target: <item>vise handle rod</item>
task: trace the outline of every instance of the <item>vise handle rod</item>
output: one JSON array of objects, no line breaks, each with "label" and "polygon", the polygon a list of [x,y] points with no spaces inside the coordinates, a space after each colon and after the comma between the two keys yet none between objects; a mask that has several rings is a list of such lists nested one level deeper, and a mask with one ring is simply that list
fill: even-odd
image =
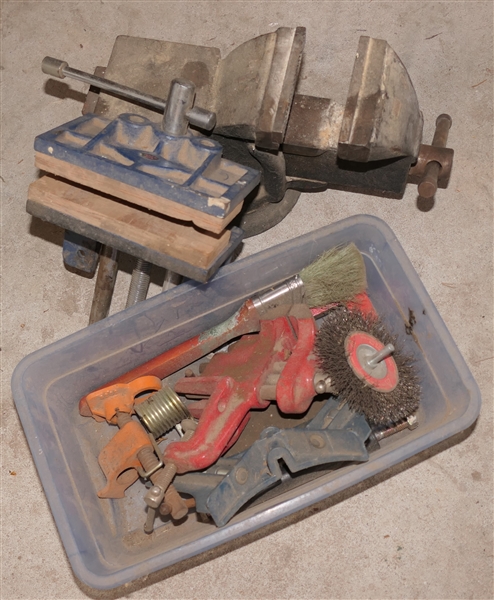
[{"label": "vise handle rod", "polygon": [[[45,57],[42,62],[42,69],[43,73],[62,79],[68,77],[87,83],[103,90],[108,91],[136,102],[145,104],[161,111],[165,112],[167,104],[165,100],[139,91],[129,87],[70,67],[66,61],[61,60],[50,57]],[[216,117],[215,113],[199,107],[192,107],[186,111],[186,117],[190,124],[205,130],[212,130],[216,123]]]},{"label": "vise handle rod", "polygon": [[[436,161],[431,161],[426,166],[424,174],[418,185],[418,191],[420,196],[424,198],[429,198],[433,197],[437,189],[439,176],[442,168],[440,163]],[[447,143],[448,135],[452,122],[451,117],[447,114],[442,114],[437,117],[436,123],[436,127],[432,143],[432,147],[445,148]]]}]

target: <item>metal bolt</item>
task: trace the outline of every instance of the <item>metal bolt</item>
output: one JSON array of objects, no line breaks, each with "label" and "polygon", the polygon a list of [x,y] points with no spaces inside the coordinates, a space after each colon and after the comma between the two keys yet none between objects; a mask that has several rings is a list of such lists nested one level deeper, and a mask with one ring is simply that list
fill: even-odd
[{"label": "metal bolt", "polygon": [[[163,504],[170,509],[171,516],[175,520],[179,520],[183,518],[187,515],[188,511],[188,507],[184,499],[180,495],[174,486],[170,485],[165,494],[164,500]],[[160,511],[161,513],[161,506]]]},{"label": "metal bolt", "polygon": [[182,280],[182,276],[179,274],[174,272],[167,269],[165,272],[164,283],[163,281],[162,291],[164,292],[174,288],[175,287],[180,284]]},{"label": "metal bolt", "polygon": [[316,393],[319,394],[329,393],[331,390],[331,378],[322,372],[316,372],[313,379],[314,387]]},{"label": "metal bolt", "polygon": [[[153,509],[158,509],[162,503],[173,479],[177,471],[176,465],[172,463],[168,463],[162,470],[152,476],[152,480],[154,484],[148,491],[144,497],[146,504]],[[196,422],[192,419],[183,419],[182,426],[185,432],[182,441],[187,441],[192,437],[197,426]],[[175,515],[179,515],[183,507],[178,505],[177,499],[172,490],[171,494],[172,502],[176,507],[174,515],[172,511],[172,517],[177,518],[182,518]],[[148,513],[148,519],[151,519],[150,515]]]},{"label": "metal bolt", "polygon": [[326,385],[324,380],[320,380],[315,383],[314,387],[317,394],[322,394],[326,392]]},{"label": "metal bolt", "polygon": [[[174,516],[172,506],[167,503],[167,495],[165,495],[165,501],[161,505],[159,511],[161,515],[166,516],[172,513],[172,518],[182,518],[186,515],[178,516],[180,513],[176,513],[177,516]],[[180,498],[183,502],[187,509],[193,508],[197,505],[194,498]],[[169,490],[174,489],[173,486],[170,486]]]},{"label": "metal bolt", "polygon": [[163,499],[165,492],[160,486],[154,485],[149,489],[144,498],[146,503],[150,508],[157,509],[161,503]]},{"label": "metal bolt", "polygon": [[248,472],[245,468],[241,467],[239,468],[238,468],[235,474],[235,478],[237,482],[241,485],[245,484],[247,481],[249,476]]},{"label": "metal bolt", "polygon": [[309,440],[311,444],[315,447],[319,449],[324,447],[325,445],[325,440],[319,435],[315,434],[310,436]]},{"label": "metal bolt", "polygon": [[99,264],[94,294],[90,314],[89,325],[107,317],[109,312],[114,288],[118,270],[118,251],[105,245],[101,251]]},{"label": "metal bolt", "polygon": [[418,420],[415,415],[411,415],[403,422],[393,427],[391,427],[383,431],[378,431],[374,432],[375,438],[379,441],[394,434],[404,430],[408,428],[408,429],[412,430],[418,427]]},{"label": "metal bolt", "polygon": [[148,505],[147,511],[147,515],[144,527],[144,532],[147,534],[152,534],[154,530],[154,524],[156,516],[157,510],[157,509],[152,507]]},{"label": "metal bolt", "polygon": [[174,477],[177,471],[177,467],[172,463],[170,463],[165,466],[163,470],[153,476],[153,482],[155,485],[149,489],[144,498],[147,505],[157,509],[163,500],[165,493]]}]

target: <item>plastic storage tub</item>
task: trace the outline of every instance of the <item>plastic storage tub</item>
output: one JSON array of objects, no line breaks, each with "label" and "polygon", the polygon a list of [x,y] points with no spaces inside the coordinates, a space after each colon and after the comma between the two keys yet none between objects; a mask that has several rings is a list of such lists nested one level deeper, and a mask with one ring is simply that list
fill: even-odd
[{"label": "plastic storage tub", "polygon": [[[14,371],[12,386],[16,406],[64,546],[75,573],[86,584],[99,589],[112,588],[202,552],[258,528],[353,485],[467,428],[478,416],[481,402],[478,387],[424,287],[391,230],[382,220],[364,215],[352,217],[287,242],[222,268],[209,284],[187,283],[91,326],[26,357]],[[81,396],[169,348],[226,319],[250,296],[297,273],[326,249],[349,241],[354,241],[365,257],[369,295],[376,309],[391,330],[404,338],[406,351],[416,355],[423,392],[418,428],[401,432],[382,441],[380,449],[371,453],[369,462],[344,466],[250,507],[238,514],[223,528],[198,520],[193,513],[180,527],[164,523],[150,537],[141,532],[145,517],[142,486],[137,483],[128,490],[125,500],[101,500],[95,494],[105,481],[96,459],[100,450],[115,432],[114,428],[79,415],[78,402]],[[410,310],[416,315],[413,337],[404,333]]]}]

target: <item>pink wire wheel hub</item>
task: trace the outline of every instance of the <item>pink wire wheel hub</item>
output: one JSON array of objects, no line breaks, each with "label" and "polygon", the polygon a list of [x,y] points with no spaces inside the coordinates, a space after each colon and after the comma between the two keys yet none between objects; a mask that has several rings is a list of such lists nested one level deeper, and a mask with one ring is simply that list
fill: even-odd
[{"label": "pink wire wheel hub", "polygon": [[394,350],[393,344],[385,345],[372,335],[361,331],[354,331],[349,333],[345,340],[345,353],[349,365],[356,376],[368,386],[375,390],[384,393],[389,393],[395,389],[399,380],[398,369],[395,361],[391,354]]}]

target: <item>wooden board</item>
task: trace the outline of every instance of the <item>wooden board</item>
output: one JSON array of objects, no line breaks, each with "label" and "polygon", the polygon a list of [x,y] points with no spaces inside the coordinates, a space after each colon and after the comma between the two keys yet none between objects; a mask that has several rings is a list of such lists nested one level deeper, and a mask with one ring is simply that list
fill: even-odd
[{"label": "wooden board", "polygon": [[221,218],[206,214],[197,210],[118,181],[103,175],[72,164],[40,152],[35,152],[35,166],[42,170],[96,190],[178,220],[194,223],[198,227],[216,233],[221,233],[230,222],[241,210],[243,202],[236,206],[225,218]]},{"label": "wooden board", "polygon": [[[58,215],[75,219],[90,226],[93,239],[105,243],[104,239],[98,238],[98,231],[107,232],[129,242],[169,256],[203,269],[208,268],[215,259],[226,249],[230,239],[230,230],[225,230],[219,234],[197,229],[192,225],[174,221],[118,200],[75,185],[70,182],[49,176],[44,176],[30,185],[28,192],[28,212],[42,218],[43,210],[55,211]],[[126,247],[121,249],[128,251]]]}]

